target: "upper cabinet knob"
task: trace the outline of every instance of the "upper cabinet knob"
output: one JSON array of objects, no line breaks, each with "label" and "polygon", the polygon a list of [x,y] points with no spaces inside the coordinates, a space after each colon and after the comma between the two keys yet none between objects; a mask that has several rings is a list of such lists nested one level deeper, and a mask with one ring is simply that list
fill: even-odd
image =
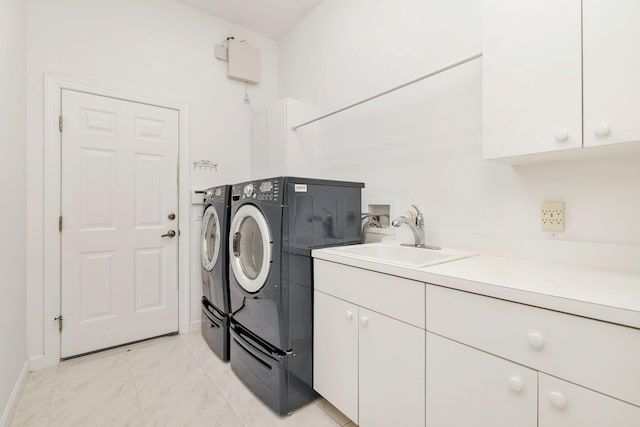
[{"label": "upper cabinet knob", "polygon": [[360,322],[362,326],[367,326],[368,322],[368,318],[364,316],[361,316],[360,318]]},{"label": "upper cabinet knob", "polygon": [[601,122],[596,125],[594,130],[594,134],[599,137],[605,137],[609,135],[611,131],[610,125],[605,122]]},{"label": "upper cabinet knob", "polygon": [[563,394],[559,392],[551,392],[548,397],[551,404],[553,406],[558,409],[563,409],[565,408],[567,403],[565,398]]},{"label": "upper cabinet knob", "polygon": [[350,310],[346,310],[345,315],[348,320],[351,320],[353,316],[353,312]]},{"label": "upper cabinet knob", "polygon": [[540,333],[536,332],[532,332],[528,335],[527,339],[530,346],[535,349],[539,350],[543,348],[544,346],[544,339],[542,335]]},{"label": "upper cabinet knob", "polygon": [[510,388],[515,392],[521,392],[524,388],[524,383],[521,377],[516,375],[510,377],[508,381],[509,385]]},{"label": "upper cabinet knob", "polygon": [[563,128],[564,129],[558,129],[555,133],[555,140],[558,142],[566,142],[569,138],[569,134],[568,130]]}]

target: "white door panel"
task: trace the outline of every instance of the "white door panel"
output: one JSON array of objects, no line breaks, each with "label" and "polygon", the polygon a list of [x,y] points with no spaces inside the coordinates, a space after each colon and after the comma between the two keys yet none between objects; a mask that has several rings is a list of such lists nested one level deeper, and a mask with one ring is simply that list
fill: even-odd
[{"label": "white door panel", "polygon": [[61,302],[64,325],[62,337],[62,358],[172,332],[178,331],[177,252],[177,238],[160,237],[170,229],[177,231],[178,221],[168,219],[169,213],[177,213],[178,112],[174,110],[63,89],[62,96],[62,114],[65,122],[62,137],[61,202],[64,225],[62,236]]}]

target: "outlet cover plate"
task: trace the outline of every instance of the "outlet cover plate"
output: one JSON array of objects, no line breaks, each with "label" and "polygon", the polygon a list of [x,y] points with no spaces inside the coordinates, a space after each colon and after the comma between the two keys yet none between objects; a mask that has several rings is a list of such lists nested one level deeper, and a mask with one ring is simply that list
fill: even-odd
[{"label": "outlet cover plate", "polygon": [[541,205],[541,225],[543,231],[552,232],[563,232],[565,229],[565,206],[564,202],[543,202]]}]

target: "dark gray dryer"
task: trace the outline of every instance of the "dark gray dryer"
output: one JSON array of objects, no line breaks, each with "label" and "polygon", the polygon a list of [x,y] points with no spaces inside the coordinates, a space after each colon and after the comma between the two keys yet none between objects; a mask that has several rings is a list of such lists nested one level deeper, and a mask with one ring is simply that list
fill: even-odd
[{"label": "dark gray dryer", "polygon": [[339,245],[360,243],[361,190],[365,184],[304,178],[280,177],[233,185],[232,192],[230,238],[230,272],[229,277],[231,300],[231,366],[236,375],[259,397],[278,414],[287,414],[316,397],[312,387],[313,283],[311,249]]},{"label": "dark gray dryer", "polygon": [[218,357],[224,361],[229,361],[229,317],[230,309],[228,275],[228,234],[230,215],[230,185],[209,188],[205,193],[201,240],[201,264],[203,292],[202,301],[202,311],[203,315],[202,332],[204,339]]}]

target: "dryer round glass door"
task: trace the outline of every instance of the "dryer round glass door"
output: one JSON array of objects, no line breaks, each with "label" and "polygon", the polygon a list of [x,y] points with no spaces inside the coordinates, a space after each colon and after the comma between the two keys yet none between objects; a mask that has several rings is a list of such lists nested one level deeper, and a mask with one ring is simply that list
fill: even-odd
[{"label": "dryer round glass door", "polygon": [[234,215],[230,229],[229,249],[231,254],[231,266],[235,277],[242,288],[247,292],[254,293],[263,287],[271,267],[272,251],[272,240],[267,221],[261,211],[252,205],[243,205]]},{"label": "dryer round glass door", "polygon": [[204,212],[202,224],[201,247],[201,257],[202,265],[206,270],[211,271],[215,265],[219,255],[221,235],[219,218],[214,206],[209,206]]}]

